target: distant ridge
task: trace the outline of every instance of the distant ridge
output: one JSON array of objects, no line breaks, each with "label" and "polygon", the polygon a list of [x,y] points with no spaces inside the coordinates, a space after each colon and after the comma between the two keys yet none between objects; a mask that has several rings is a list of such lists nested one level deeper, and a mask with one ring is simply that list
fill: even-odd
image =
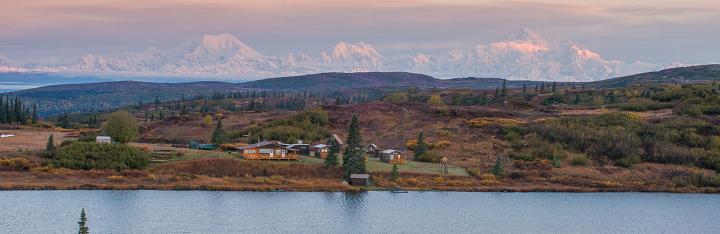
[{"label": "distant ridge", "polygon": [[[156,97],[164,101],[210,94],[217,92],[241,91],[251,89],[337,91],[367,88],[394,88],[414,86],[420,88],[440,89],[449,88],[484,89],[495,89],[505,84],[508,88],[531,87],[542,83],[538,81],[510,81],[498,78],[474,78],[438,79],[427,75],[403,72],[361,72],[359,73],[324,73],[299,76],[270,78],[242,83],[231,83],[215,81],[207,81],[184,83],[158,83],[135,81],[126,81],[55,85],[13,92],[8,95],[21,97],[37,103],[52,103],[42,108],[46,113],[57,113],[69,111],[82,111],[97,110],[99,105],[104,109],[115,108],[139,102],[152,102]],[[659,84],[712,82],[720,80],[720,64],[676,68],[586,83],[587,87],[606,88],[614,88],[644,84]]]},{"label": "distant ridge", "polygon": [[671,84],[676,83],[680,84],[710,82],[720,80],[720,64],[711,64],[707,65],[702,65],[683,67],[674,68],[651,72],[644,73],[598,81],[592,83],[598,87],[609,88],[613,88],[643,84]]}]

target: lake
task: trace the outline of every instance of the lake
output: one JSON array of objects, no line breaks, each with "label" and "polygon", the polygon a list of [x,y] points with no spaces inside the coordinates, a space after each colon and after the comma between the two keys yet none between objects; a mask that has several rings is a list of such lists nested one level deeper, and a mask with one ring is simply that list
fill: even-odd
[{"label": "lake", "polygon": [[720,195],[706,194],[624,193],[475,193],[453,192],[413,192],[402,194],[386,192],[346,193],[178,191],[0,191],[0,233],[76,233],[81,207],[88,211],[90,233],[361,233],[717,233],[720,228]]}]

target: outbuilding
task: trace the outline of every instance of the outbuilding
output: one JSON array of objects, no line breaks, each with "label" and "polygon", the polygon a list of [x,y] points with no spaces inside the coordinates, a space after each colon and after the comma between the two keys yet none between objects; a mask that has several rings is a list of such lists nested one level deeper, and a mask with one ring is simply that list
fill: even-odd
[{"label": "outbuilding", "polygon": [[356,186],[364,186],[366,187],[370,185],[370,178],[369,174],[351,174],[350,177],[350,184]]},{"label": "outbuilding", "polygon": [[112,142],[112,138],[109,136],[96,136],[96,143],[99,144],[111,144]]},{"label": "outbuilding", "polygon": [[380,160],[384,162],[389,163],[395,164],[396,163],[401,163],[399,164],[405,163],[405,161],[403,153],[397,150],[389,149],[380,152]]},{"label": "outbuilding", "polygon": [[315,157],[324,158],[322,159],[327,158],[329,150],[329,146],[324,144],[318,144],[314,146],[313,147],[312,151],[313,149],[314,155]]}]

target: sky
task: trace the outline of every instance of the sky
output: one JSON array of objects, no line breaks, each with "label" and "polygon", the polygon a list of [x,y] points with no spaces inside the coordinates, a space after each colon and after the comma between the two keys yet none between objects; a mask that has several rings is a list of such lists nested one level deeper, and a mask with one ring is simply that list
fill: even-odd
[{"label": "sky", "polygon": [[85,54],[109,54],[143,50],[149,47],[170,48],[206,34],[230,33],[264,54],[279,56],[291,52],[314,52],[328,49],[339,41],[363,41],[373,45],[380,52],[387,55],[437,51],[471,46],[500,40],[510,32],[519,28],[530,28],[545,36],[573,41],[601,54],[607,58],[629,62],[640,61],[660,64],[674,62],[693,64],[720,62],[720,3],[716,0],[632,0],[578,1],[556,0],[521,1],[450,0],[368,0],[358,1],[336,0],[175,0],[52,0],[0,0],[0,53],[13,59],[28,60],[45,57],[78,56]]}]

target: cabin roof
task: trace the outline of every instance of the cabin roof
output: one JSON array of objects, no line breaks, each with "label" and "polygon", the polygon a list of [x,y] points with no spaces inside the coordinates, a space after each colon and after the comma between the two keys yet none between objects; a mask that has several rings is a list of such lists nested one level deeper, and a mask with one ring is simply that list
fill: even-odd
[{"label": "cabin roof", "polygon": [[332,134],[332,138],[339,144],[341,145],[344,144],[342,140],[337,134]]},{"label": "cabin roof", "polygon": [[328,147],[328,145],[322,144],[318,144],[312,147],[315,148],[324,148]]},{"label": "cabin roof", "polygon": [[276,145],[281,146],[281,145],[275,142],[267,141],[264,141],[244,146],[236,147],[236,149],[240,150],[256,148],[271,145]]},{"label": "cabin roof", "polygon": [[377,145],[370,143],[372,144],[368,145],[370,147],[378,148]]},{"label": "cabin roof", "polygon": [[389,154],[396,153],[394,152],[399,152],[399,151],[392,149],[387,149],[383,151],[382,152],[382,153]]},{"label": "cabin roof", "polygon": [[369,174],[351,174],[350,177],[352,179],[367,179],[369,178]]},{"label": "cabin roof", "polygon": [[109,136],[96,136],[96,140],[111,140],[111,137]]}]

